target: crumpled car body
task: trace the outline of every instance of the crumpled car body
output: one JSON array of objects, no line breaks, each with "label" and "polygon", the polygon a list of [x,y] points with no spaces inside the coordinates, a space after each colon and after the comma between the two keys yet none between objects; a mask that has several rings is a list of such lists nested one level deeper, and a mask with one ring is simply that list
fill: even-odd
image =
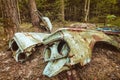
[{"label": "crumpled car body", "polygon": [[96,29],[96,30],[101,31],[107,34],[117,35],[120,34],[120,29],[107,27],[101,27],[103,28],[99,27],[97,28]]},{"label": "crumpled car body", "polygon": [[48,61],[48,63],[45,68],[43,72],[43,74],[49,77],[55,76],[56,75],[61,72],[61,71],[70,69],[70,66],[77,64],[81,64],[79,65],[83,66],[91,61],[92,51],[93,48],[96,42],[100,42],[100,41],[109,43],[110,44],[118,48],[119,48],[119,46],[117,42],[102,32],[94,30],[89,30],[77,28],[62,28],[64,29],[60,29],[48,36],[43,39],[43,44],[47,46],[44,52],[44,58],[47,63]]},{"label": "crumpled car body", "polygon": [[[13,56],[18,63],[18,61],[22,62],[26,60],[33,52],[34,50],[35,52],[35,47],[38,46],[40,46],[42,43],[42,41],[44,37],[50,35],[46,33],[42,33],[28,32],[18,32],[20,33],[15,33],[15,34],[12,40],[10,40],[9,45],[9,47],[13,53]],[[48,30],[46,31],[51,32],[52,28],[52,26],[51,22],[48,17],[41,17],[42,21],[43,22],[45,26],[44,27]]]},{"label": "crumpled car body", "polygon": [[33,32],[16,33],[11,41],[10,40],[9,47],[13,53],[13,56],[18,63],[18,61],[22,62],[26,60],[35,50],[36,46],[40,46],[44,45],[45,47],[43,54],[44,54],[44,59],[47,64],[43,72],[43,75],[50,77],[54,76],[65,70],[69,70],[71,67],[72,66],[76,64],[81,64],[79,65],[83,66],[90,62],[91,61],[92,51],[94,46],[96,42],[105,42],[114,46],[119,49],[119,47],[118,42],[117,42],[104,33],[96,30],[92,30],[77,28],[62,28],[58,30],[51,34],[43,33],[31,33]]},{"label": "crumpled car body", "polygon": [[13,53],[13,56],[18,63],[19,61],[22,62],[26,60],[28,56],[29,57],[35,49],[36,46],[40,46],[41,45],[43,41],[42,41],[44,37],[50,35],[45,33],[39,33],[29,32],[26,32],[22,33],[15,33],[14,37],[13,38],[9,43],[9,47]]}]

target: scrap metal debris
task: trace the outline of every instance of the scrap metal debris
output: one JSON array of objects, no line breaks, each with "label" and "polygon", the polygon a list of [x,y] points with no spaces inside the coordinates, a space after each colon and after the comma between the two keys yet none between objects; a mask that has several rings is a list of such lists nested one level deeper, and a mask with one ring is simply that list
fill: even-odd
[{"label": "scrap metal debris", "polygon": [[46,26],[47,30],[51,32],[52,28],[52,25],[50,19],[47,17],[42,17],[43,21],[44,19],[44,23]]},{"label": "scrap metal debris", "polygon": [[49,35],[50,34],[40,33],[31,33],[33,32],[29,33],[25,32],[27,33],[16,33],[13,38],[9,43],[9,47],[13,53],[13,56],[18,63],[18,61],[22,62],[26,60],[28,56],[30,56],[35,49],[35,47],[39,45],[40,46],[44,37]]},{"label": "scrap metal debris", "polygon": [[77,28],[88,29],[95,28],[97,25],[89,23],[74,23],[70,25],[70,27]]},{"label": "scrap metal debris", "polygon": [[[25,61],[28,57],[29,56],[33,53],[33,50],[34,52],[36,48],[34,47],[39,46],[43,43],[42,42],[43,38],[49,35],[50,34],[44,33],[35,33],[29,32],[25,32],[23,33],[16,33],[13,38],[9,43],[9,47],[13,53],[13,56],[17,62],[20,61],[21,62]],[[51,22],[48,17],[44,17],[39,11],[38,14],[39,12],[39,16],[42,21],[44,25],[44,29],[45,27],[47,31],[51,32],[52,28],[52,26]]]},{"label": "scrap metal debris", "polygon": [[40,26],[42,28],[49,32],[51,32],[52,28],[52,24],[49,18],[44,16],[43,15],[42,13],[37,10],[35,10],[36,13],[39,17],[41,21]]},{"label": "scrap metal debris", "polygon": [[103,28],[99,27],[97,28],[96,29],[96,30],[101,31],[107,34],[116,35],[120,34],[120,29],[113,28],[107,27],[101,27]]},{"label": "scrap metal debris", "polygon": [[[35,47],[38,46],[45,45],[46,47],[44,51],[44,58],[45,62],[49,62],[48,63],[45,68],[43,72],[43,75],[50,77],[54,76],[61,72],[65,70],[69,70],[71,66],[76,65],[74,64],[79,64],[82,66],[83,66],[91,61],[92,51],[94,46],[96,42],[105,42],[114,46],[118,48],[119,50],[119,46],[118,43],[107,35],[102,32],[95,30],[90,30],[78,28],[62,28],[51,34],[39,33],[16,33],[12,40],[11,40],[9,44],[9,48],[11,49],[13,53],[13,57],[14,57],[16,61],[25,61],[29,55],[31,55],[34,50],[35,52]],[[21,57],[22,55],[22,59]]]},{"label": "scrap metal debris", "polygon": [[[61,71],[70,69],[70,66],[80,63],[81,67],[82,66],[90,62],[91,61],[92,51],[93,48],[96,42],[102,41],[110,44],[118,48],[119,48],[119,46],[117,42],[102,32],[101,32],[94,30],[89,30],[77,28],[63,28],[65,29],[61,29],[50,35],[43,39],[43,44],[46,45],[47,45],[47,47],[44,52],[44,55],[45,61],[48,61],[48,63],[43,72],[43,74],[48,76],[49,77],[55,76],[56,75],[61,72]],[[60,45],[58,44],[61,43]]]}]

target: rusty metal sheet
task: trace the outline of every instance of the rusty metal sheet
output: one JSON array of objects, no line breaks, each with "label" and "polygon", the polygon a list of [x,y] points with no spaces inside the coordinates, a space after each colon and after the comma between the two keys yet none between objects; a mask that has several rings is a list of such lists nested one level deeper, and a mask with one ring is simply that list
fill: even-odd
[{"label": "rusty metal sheet", "polygon": [[45,45],[46,47],[44,51],[44,60],[48,63],[45,68],[43,72],[43,75],[50,77],[54,76],[63,71],[66,70],[70,69],[70,67],[68,67],[77,64],[81,64],[79,65],[83,66],[91,61],[92,51],[93,48],[96,42],[103,41],[101,42],[106,42],[120,49],[120,48],[117,42],[111,38],[107,35],[102,32],[95,30],[90,30],[78,28],[62,28],[51,34],[39,33],[34,33],[30,32],[29,34],[28,32],[22,33],[16,33],[13,38],[9,43],[9,47],[12,51],[13,52],[13,56],[17,62],[19,61],[23,62],[24,61],[35,51],[35,47],[38,46]]},{"label": "rusty metal sheet", "polygon": [[46,76],[50,77],[54,76],[62,71],[67,70],[69,70],[69,67],[67,66],[63,66],[67,63],[68,59],[66,58],[61,58],[63,59],[52,61],[50,61],[45,68],[43,72],[43,75],[48,75]]},{"label": "rusty metal sheet", "polygon": [[68,55],[69,51],[69,47],[68,46],[65,42],[61,41],[62,42],[58,41],[60,42],[55,42],[54,45],[49,45],[49,47],[45,49],[45,50],[44,54],[45,52],[44,57],[45,61],[51,61],[57,59],[62,58]]},{"label": "rusty metal sheet", "polygon": [[48,36],[50,34],[40,33],[35,33],[29,32],[31,33],[28,32],[24,33],[16,33],[13,38],[9,43],[9,49],[10,47],[13,53],[13,56],[17,62],[20,61],[19,57],[20,59],[21,57],[21,61],[24,61],[26,58],[27,57],[33,53],[30,51],[33,51],[35,46],[38,45],[39,45],[44,41],[42,41],[44,37]]},{"label": "rusty metal sheet", "polygon": [[[62,67],[65,67],[65,65],[72,65],[70,66],[80,63],[81,67],[82,66],[90,62],[91,60],[92,52],[93,46],[94,48],[95,43],[101,41],[106,42],[118,48],[119,49],[120,49],[118,43],[114,40],[102,32],[94,30],[89,30],[77,28],[63,28],[58,30],[54,33],[49,36],[48,36],[43,39],[43,43],[44,45],[48,45],[47,49],[44,50],[48,50],[49,47],[49,51],[44,51],[45,56],[47,55],[47,57],[45,57],[45,62],[46,61],[48,61],[48,63],[45,69],[44,74],[45,75],[49,76],[50,77],[56,75],[60,72],[64,70],[61,69],[63,68],[59,69],[58,66],[61,65],[61,63],[57,64],[59,63],[54,63],[54,64],[50,62],[53,62],[57,60],[58,61],[64,58],[66,58],[70,60],[66,63],[65,64],[66,60],[65,61],[63,60],[64,65],[62,64]],[[58,55],[56,54],[60,54],[62,53],[58,53],[61,51],[57,51],[58,43],[59,41],[63,41],[67,44],[67,48],[64,49],[67,49],[66,55],[61,55],[60,57],[56,57],[56,56],[51,58],[51,56]],[[55,68],[50,67],[52,66],[55,66]],[[54,72],[54,70],[56,71],[57,69],[57,72]],[[52,72],[50,71],[53,70]]]},{"label": "rusty metal sheet", "polygon": [[120,29],[107,27],[101,27],[103,28],[99,27],[97,28],[96,29],[96,30],[104,32],[105,34],[112,35],[119,35],[120,33]]},{"label": "rusty metal sheet", "polygon": [[42,18],[46,23],[47,24],[46,27],[48,27],[49,31],[53,30],[52,29],[52,24],[49,18],[47,17],[42,17]]}]

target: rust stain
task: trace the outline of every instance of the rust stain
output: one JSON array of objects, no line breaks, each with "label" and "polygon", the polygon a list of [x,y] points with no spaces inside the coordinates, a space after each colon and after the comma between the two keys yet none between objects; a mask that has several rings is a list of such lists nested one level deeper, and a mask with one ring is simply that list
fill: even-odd
[{"label": "rust stain", "polygon": [[72,54],[69,54],[68,57],[71,58],[76,55]]},{"label": "rust stain", "polygon": [[92,50],[94,46],[95,42],[96,41],[91,41],[89,45],[89,46],[91,49]]},{"label": "rust stain", "polygon": [[97,41],[101,41],[103,39],[101,38],[100,37],[96,35],[92,35],[93,38]]},{"label": "rust stain", "polygon": [[32,37],[32,35],[27,33],[23,34],[26,36],[28,36]]},{"label": "rust stain", "polygon": [[87,29],[77,28],[67,28],[68,32],[69,31],[81,32],[85,31]]},{"label": "rust stain", "polygon": [[23,34],[26,36],[28,36],[36,40],[37,40],[35,37],[28,33]]},{"label": "rust stain", "polygon": [[85,39],[83,40],[87,42],[87,39],[86,38],[82,38]]}]

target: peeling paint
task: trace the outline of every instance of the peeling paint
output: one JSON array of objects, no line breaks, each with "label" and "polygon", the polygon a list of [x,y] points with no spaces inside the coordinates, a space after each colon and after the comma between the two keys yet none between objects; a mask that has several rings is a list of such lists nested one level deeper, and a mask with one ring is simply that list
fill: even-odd
[{"label": "peeling paint", "polygon": [[80,64],[82,67],[91,61],[92,51],[94,46],[96,42],[105,42],[110,44],[114,46],[119,49],[120,49],[120,47],[116,41],[104,33],[100,31],[95,30],[91,30],[78,28],[60,28],[60,29],[51,34],[41,33],[16,33],[13,38],[9,43],[9,47],[13,53],[13,56],[18,63],[18,61],[22,62],[24,61],[36,50],[36,46],[40,46],[42,45],[46,46],[44,50],[44,59],[47,64],[43,72],[43,75],[50,77],[54,76],[65,70],[69,70],[70,68],[70,66],[74,66],[76,64]]},{"label": "peeling paint", "polygon": [[[95,43],[101,41],[106,42],[118,48],[119,48],[119,46],[117,42],[102,32],[94,30],[89,30],[77,28],[63,28],[61,29],[60,29],[48,36],[43,39],[43,44],[48,45],[52,43],[52,45],[51,46],[47,46],[47,47],[44,52],[45,56],[44,59],[45,57],[45,61],[48,61],[48,63],[43,72],[43,74],[48,76],[49,77],[55,76],[56,75],[62,71],[63,71],[61,67],[61,69],[58,68],[59,65],[63,65],[61,66],[64,67],[67,65],[69,66],[70,64],[71,66],[79,63],[80,63],[81,66],[83,66],[91,61],[92,52],[93,46],[94,48]],[[57,51],[58,44],[62,41],[64,41],[66,45],[67,43],[67,48],[64,49],[67,51],[66,55],[62,56],[57,54],[59,54],[60,54],[58,50]],[[57,64],[59,63],[53,63],[54,61],[57,62],[55,61],[60,61],[62,60],[62,64],[61,63]],[[67,60],[63,60],[61,59],[66,59],[70,61],[67,61],[67,64],[66,61]],[[51,56],[55,56],[53,57],[51,59]],[[54,66],[54,68],[52,67],[50,66]],[[49,58],[48,60],[48,56],[50,57]],[[49,55],[48,54],[48,53],[51,54]],[[67,67],[66,71],[68,69]],[[56,71],[58,72],[53,72]],[[48,50],[49,48],[49,51]],[[57,58],[56,56],[57,55]],[[64,62],[64,65],[63,64]],[[46,56],[47,55],[47,57]]]},{"label": "peeling paint", "polygon": [[24,33],[16,33],[13,38],[9,43],[9,47],[12,51],[13,52],[13,56],[18,63],[18,61],[22,62],[26,60],[28,56],[29,56],[33,53],[31,52],[35,50],[35,48],[36,45],[41,45],[42,43],[42,41],[44,37],[49,35],[50,34],[40,33],[31,33],[33,32],[29,33],[28,32]]}]

